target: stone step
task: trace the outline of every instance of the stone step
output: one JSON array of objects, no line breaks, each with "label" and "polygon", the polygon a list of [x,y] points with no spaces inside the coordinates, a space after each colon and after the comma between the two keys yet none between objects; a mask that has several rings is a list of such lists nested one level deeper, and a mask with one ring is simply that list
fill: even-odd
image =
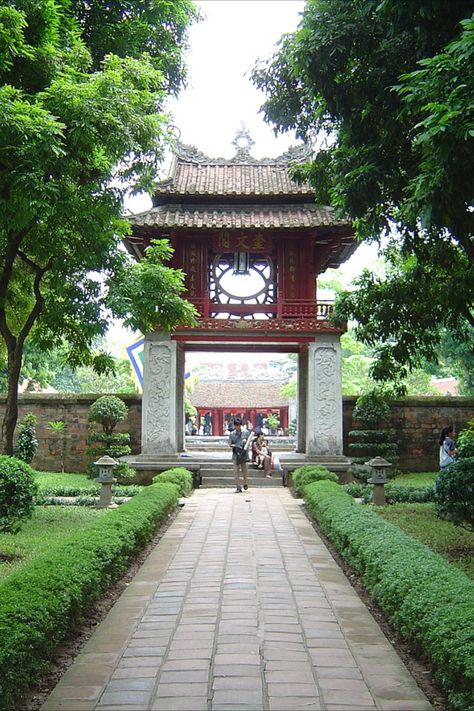
[{"label": "stone step", "polygon": [[[233,476],[223,476],[202,476],[201,488],[235,488],[235,481]],[[249,476],[248,480],[249,488],[280,487],[283,485],[282,477],[278,475],[274,474],[271,479],[269,478],[258,476]]]}]

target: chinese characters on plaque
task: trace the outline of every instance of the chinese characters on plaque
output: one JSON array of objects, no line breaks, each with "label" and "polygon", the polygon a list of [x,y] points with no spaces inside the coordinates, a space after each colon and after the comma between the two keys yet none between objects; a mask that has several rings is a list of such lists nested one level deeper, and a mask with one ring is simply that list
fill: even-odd
[{"label": "chinese characters on plaque", "polygon": [[218,235],[214,236],[213,243],[213,248],[215,252],[220,253],[227,253],[225,252],[236,253],[248,252],[257,253],[271,253],[272,249],[272,242],[271,237],[262,235],[258,233],[249,235],[232,235],[226,232],[223,232]]}]

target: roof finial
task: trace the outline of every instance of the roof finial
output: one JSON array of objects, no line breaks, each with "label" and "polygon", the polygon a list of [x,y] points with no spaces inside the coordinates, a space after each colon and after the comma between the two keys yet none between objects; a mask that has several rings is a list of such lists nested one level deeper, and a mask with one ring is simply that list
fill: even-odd
[{"label": "roof finial", "polygon": [[231,144],[235,146],[237,153],[233,160],[234,161],[247,161],[250,157],[250,149],[255,143],[251,137],[249,131],[243,122]]}]

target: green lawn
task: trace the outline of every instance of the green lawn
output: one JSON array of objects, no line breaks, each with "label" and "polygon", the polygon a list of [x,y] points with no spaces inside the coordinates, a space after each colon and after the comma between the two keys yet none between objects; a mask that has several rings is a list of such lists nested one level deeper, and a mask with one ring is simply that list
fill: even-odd
[{"label": "green lawn", "polygon": [[402,474],[392,480],[392,483],[407,486],[405,485],[416,486],[423,486],[433,484],[437,476],[438,472],[419,472],[415,473],[408,473]]},{"label": "green lawn", "polygon": [[24,523],[20,532],[15,535],[11,534],[0,533],[0,582],[8,575],[34,559],[55,544],[77,530],[85,527],[98,517],[103,515],[107,511],[75,506],[59,506],[49,507],[37,506],[32,517]]},{"label": "green lawn", "polygon": [[89,478],[86,474],[80,473],[67,473],[49,472],[35,471],[34,474],[35,481],[39,484],[40,489],[47,489],[59,486],[64,486],[79,487],[85,489],[92,489],[97,488],[97,480]]},{"label": "green lawn", "polygon": [[420,504],[394,504],[383,507],[377,507],[377,513],[386,520],[399,527],[412,537],[416,538],[465,572],[470,578],[474,580],[474,533],[436,517],[433,503],[422,503]]}]

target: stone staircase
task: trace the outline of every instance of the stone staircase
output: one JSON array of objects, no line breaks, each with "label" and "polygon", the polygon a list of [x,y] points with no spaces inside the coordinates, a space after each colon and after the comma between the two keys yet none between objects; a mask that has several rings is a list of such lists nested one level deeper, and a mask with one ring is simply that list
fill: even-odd
[{"label": "stone staircase", "polygon": [[[193,473],[194,486],[207,488],[218,487],[233,488],[235,484],[230,450],[227,437],[186,437],[186,451],[172,456],[131,455],[121,458],[137,470],[137,483],[149,484],[155,474],[179,466],[189,469]],[[269,437],[269,443],[272,450],[280,459],[282,470],[273,470],[271,478],[266,478],[262,470],[258,470],[249,462],[249,487],[264,487],[287,486],[291,481],[291,474],[294,469],[308,463],[319,463],[338,473],[342,482],[350,462],[344,456],[311,457],[295,452],[295,439],[286,437]]]},{"label": "stone staircase", "polygon": [[[202,488],[223,487],[234,487],[234,479],[233,466],[229,456],[228,461],[218,461],[208,460],[202,463],[200,471]],[[257,469],[250,462],[248,466],[249,476],[248,482],[250,487],[269,487],[282,486],[282,471],[273,471],[271,479],[265,477],[262,470]]]}]

